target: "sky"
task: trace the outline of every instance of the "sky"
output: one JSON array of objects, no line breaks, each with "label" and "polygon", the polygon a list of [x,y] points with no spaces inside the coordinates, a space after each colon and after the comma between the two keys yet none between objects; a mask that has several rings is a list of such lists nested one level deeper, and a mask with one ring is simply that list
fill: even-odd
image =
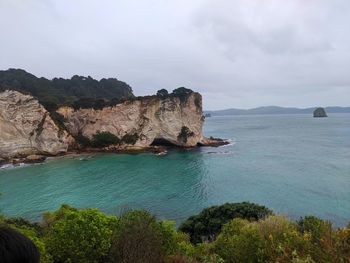
[{"label": "sky", "polygon": [[178,87],[183,86],[202,93],[204,110],[212,110],[230,108],[248,108],[271,105],[303,107],[326,106],[350,106],[350,0],[157,0],[0,0],[0,69],[21,68],[39,77],[70,77],[76,74],[98,78],[115,77],[131,85],[135,95],[155,94],[158,89],[165,88],[170,91]]}]

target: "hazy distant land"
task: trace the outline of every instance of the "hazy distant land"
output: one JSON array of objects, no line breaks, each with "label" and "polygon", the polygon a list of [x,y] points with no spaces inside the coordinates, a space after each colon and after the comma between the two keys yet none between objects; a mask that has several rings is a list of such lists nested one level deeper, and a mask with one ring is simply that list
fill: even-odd
[{"label": "hazy distant land", "polygon": [[[312,114],[316,107],[304,108],[285,107],[273,106],[262,106],[264,107],[260,107],[251,109],[238,109],[234,108],[221,110],[211,111],[204,111],[205,114],[209,114],[212,116],[236,115],[246,115],[269,114]],[[350,107],[329,106],[331,107],[325,107],[325,111],[328,113],[350,113]]]}]

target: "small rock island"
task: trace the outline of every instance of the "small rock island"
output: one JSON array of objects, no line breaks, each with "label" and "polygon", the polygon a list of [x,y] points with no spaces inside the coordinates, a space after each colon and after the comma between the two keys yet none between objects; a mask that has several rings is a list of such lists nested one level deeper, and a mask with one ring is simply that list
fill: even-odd
[{"label": "small rock island", "polygon": [[316,118],[324,117],[328,117],[324,108],[320,107],[318,108],[316,108],[313,113],[313,117]]}]

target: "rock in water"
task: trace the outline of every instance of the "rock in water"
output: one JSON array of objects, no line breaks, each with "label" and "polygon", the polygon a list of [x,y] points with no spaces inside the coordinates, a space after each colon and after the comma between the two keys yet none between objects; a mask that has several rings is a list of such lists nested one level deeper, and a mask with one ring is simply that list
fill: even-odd
[{"label": "rock in water", "polygon": [[325,108],[318,107],[320,108],[316,108],[313,113],[313,117],[328,117],[324,109]]},{"label": "rock in water", "polygon": [[30,155],[25,158],[25,162],[28,163],[40,163],[45,161],[46,157],[41,155],[37,155],[33,154],[35,155]]}]

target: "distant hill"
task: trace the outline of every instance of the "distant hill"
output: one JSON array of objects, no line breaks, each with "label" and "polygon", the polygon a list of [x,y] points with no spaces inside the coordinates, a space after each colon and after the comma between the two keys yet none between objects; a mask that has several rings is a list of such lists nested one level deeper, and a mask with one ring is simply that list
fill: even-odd
[{"label": "distant hill", "polygon": [[71,79],[55,78],[51,80],[42,77],[39,78],[21,69],[10,69],[6,70],[0,71],[0,91],[8,89],[16,90],[24,93],[33,95],[49,110],[53,110],[59,106],[64,105],[105,103],[107,101],[115,100],[115,101],[134,97],[132,89],[129,85],[115,78],[102,79],[99,81],[94,79],[89,76],[87,77],[75,75]]},{"label": "distant hill", "polygon": [[[212,116],[236,115],[250,115],[277,114],[312,114],[314,110],[317,107],[309,108],[302,108],[304,109],[289,107],[267,106],[263,107],[261,107],[250,109],[244,110],[246,109],[237,109],[233,108],[229,109],[213,111],[204,111],[205,114],[209,114]],[[334,106],[336,107],[325,107],[326,112],[329,113],[350,113],[350,107],[340,107]]]}]

